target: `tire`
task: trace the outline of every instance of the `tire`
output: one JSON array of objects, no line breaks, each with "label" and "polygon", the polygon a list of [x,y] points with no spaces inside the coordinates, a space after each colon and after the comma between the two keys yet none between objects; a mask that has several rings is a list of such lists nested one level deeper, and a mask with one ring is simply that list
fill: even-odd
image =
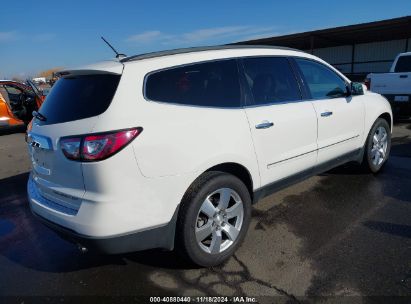
[{"label": "tire", "polygon": [[176,248],[179,254],[193,263],[200,266],[209,267],[219,265],[230,257],[240,245],[246,234],[249,224],[251,216],[251,199],[247,188],[242,181],[233,175],[221,172],[214,171],[204,173],[193,183],[187,191],[182,201],[179,213],[176,230]]},{"label": "tire", "polygon": [[[385,119],[378,118],[375,122],[370,131],[367,138],[364,148],[364,156],[362,164],[363,168],[368,172],[377,173],[381,170],[388,159],[391,147],[391,132],[390,127],[388,123]],[[386,140],[384,140],[384,133],[386,137]]]}]

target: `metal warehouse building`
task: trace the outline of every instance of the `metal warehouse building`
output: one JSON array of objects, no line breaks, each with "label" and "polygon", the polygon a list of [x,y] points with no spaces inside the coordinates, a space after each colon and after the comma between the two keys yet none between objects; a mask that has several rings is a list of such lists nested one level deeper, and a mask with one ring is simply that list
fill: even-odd
[{"label": "metal warehouse building", "polygon": [[284,46],[303,50],[319,57],[325,60],[334,66],[353,80],[362,81],[369,72],[388,72],[391,65],[396,56],[402,52],[411,51],[411,16],[399,18],[327,29],[253,40],[240,42],[237,44],[268,45]]}]

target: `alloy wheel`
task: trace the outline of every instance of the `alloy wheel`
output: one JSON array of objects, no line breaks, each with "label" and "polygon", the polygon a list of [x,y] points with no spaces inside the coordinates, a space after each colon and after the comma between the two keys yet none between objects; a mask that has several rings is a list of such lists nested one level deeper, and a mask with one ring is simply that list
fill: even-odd
[{"label": "alloy wheel", "polygon": [[197,216],[195,228],[195,234],[197,242],[200,248],[207,253],[216,254],[223,252],[231,246],[238,237],[242,227],[244,215],[244,210],[243,203],[237,192],[229,188],[220,188],[207,196],[201,206]]},{"label": "alloy wheel", "polygon": [[385,159],[387,154],[388,140],[388,135],[386,129],[381,126],[376,129],[372,139],[373,143],[371,151],[371,159],[373,163],[375,166],[379,166],[383,163]]}]

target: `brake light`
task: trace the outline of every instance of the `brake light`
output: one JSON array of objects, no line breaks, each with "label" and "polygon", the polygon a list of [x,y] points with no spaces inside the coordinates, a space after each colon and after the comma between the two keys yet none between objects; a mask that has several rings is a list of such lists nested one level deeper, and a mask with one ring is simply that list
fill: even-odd
[{"label": "brake light", "polygon": [[140,128],[135,128],[124,130],[78,136],[62,138],[60,142],[60,146],[64,154],[68,159],[72,160],[88,162],[104,160],[118,152],[122,149],[141,133],[143,129],[139,127]]},{"label": "brake light", "polygon": [[68,138],[62,139],[60,143],[63,153],[68,159],[75,160],[79,160],[80,158],[80,154],[81,138],[79,137],[75,137],[71,138]]},{"label": "brake light", "polygon": [[364,83],[366,86],[369,91],[371,87],[371,78],[366,78],[364,81]]}]

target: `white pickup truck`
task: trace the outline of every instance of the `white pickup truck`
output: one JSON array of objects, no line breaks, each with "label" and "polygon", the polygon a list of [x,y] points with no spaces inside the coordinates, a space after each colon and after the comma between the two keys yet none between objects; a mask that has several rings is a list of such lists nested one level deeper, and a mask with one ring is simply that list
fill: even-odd
[{"label": "white pickup truck", "polygon": [[372,73],[368,75],[365,82],[368,88],[372,91],[381,94],[387,98],[391,104],[393,112],[395,118],[411,116],[411,52],[402,53],[397,56],[393,63],[389,73]]}]

